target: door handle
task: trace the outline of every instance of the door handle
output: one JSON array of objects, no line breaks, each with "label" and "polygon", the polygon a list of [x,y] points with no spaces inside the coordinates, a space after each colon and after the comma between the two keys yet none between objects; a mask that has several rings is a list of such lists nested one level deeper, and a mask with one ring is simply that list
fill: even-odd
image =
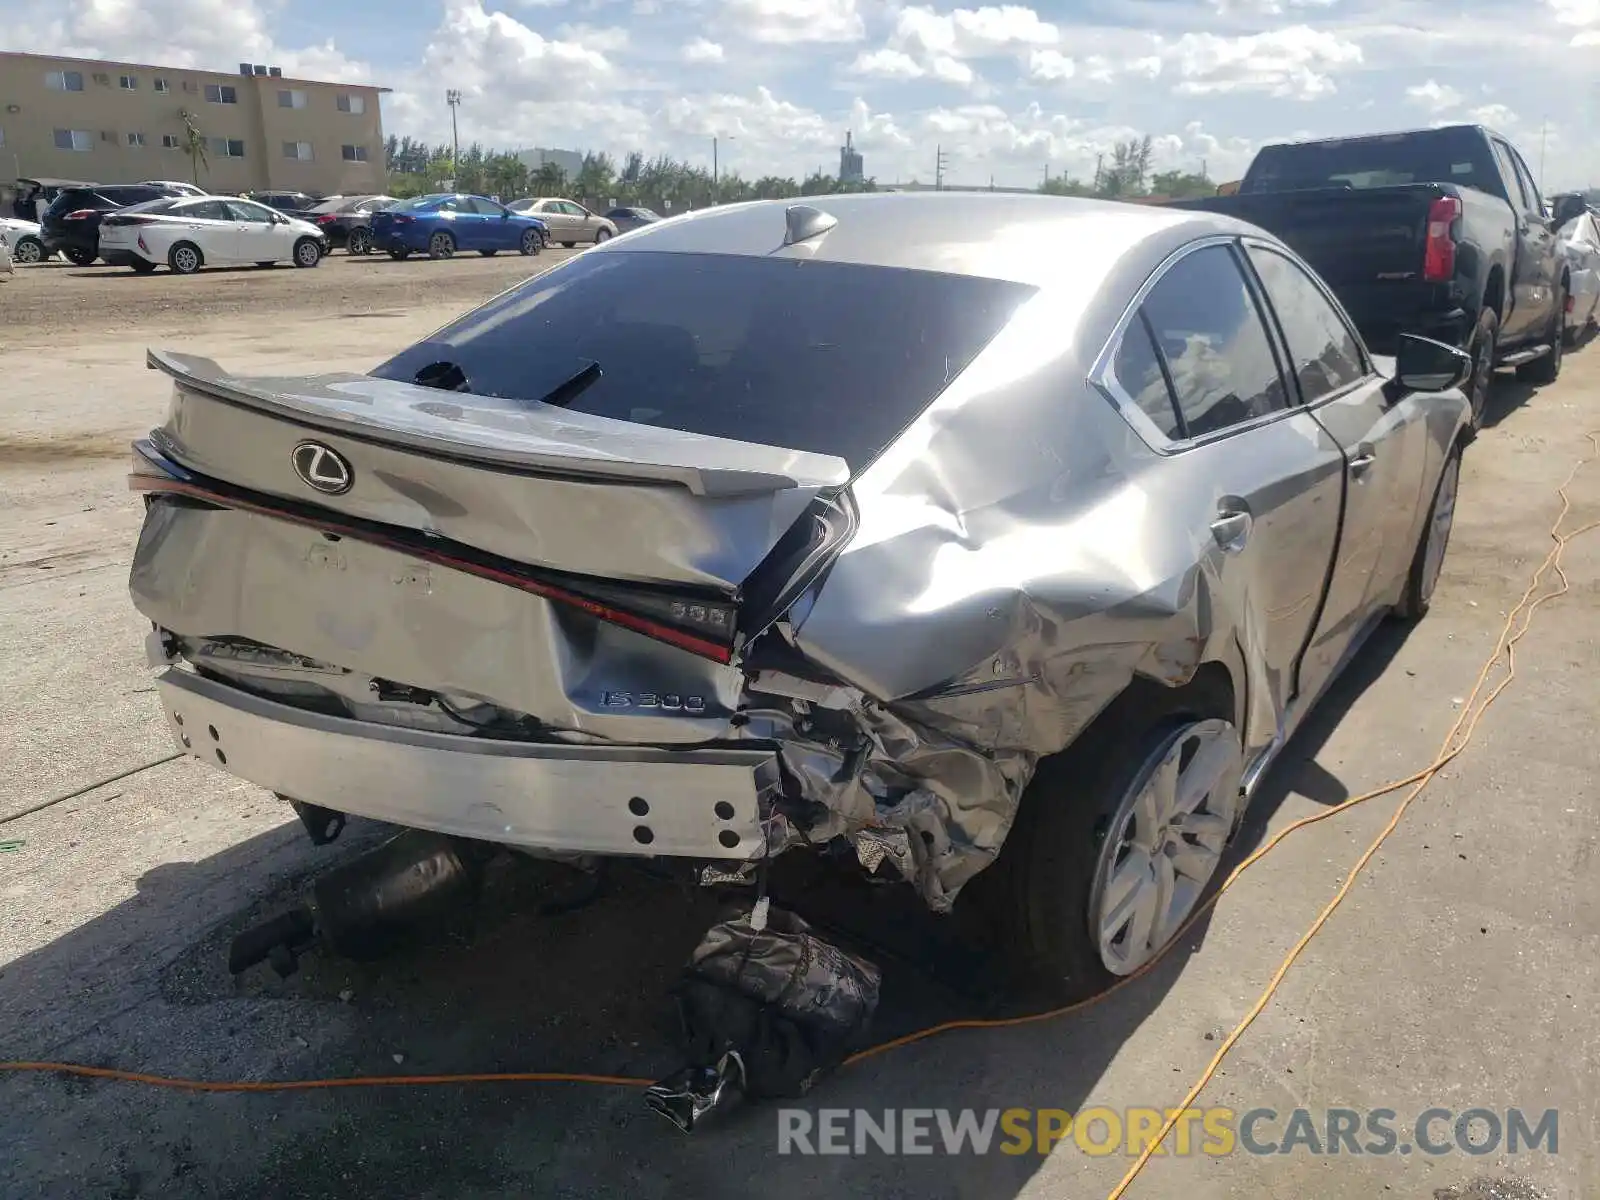
[{"label": "door handle", "polygon": [[1356,455],[1349,460],[1348,467],[1350,474],[1356,478],[1362,477],[1369,471],[1376,461],[1376,456],[1372,446],[1364,443],[1358,447]]},{"label": "door handle", "polygon": [[1237,553],[1243,549],[1247,542],[1253,526],[1253,519],[1249,511],[1224,509],[1210,526],[1218,545],[1227,553]]}]

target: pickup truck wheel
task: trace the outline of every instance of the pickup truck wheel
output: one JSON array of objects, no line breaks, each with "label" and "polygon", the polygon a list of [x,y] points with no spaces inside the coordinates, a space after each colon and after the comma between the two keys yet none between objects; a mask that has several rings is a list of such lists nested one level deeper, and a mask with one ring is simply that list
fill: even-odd
[{"label": "pickup truck wheel", "polygon": [[1555,383],[1559,377],[1564,357],[1565,341],[1563,335],[1563,327],[1565,323],[1567,289],[1563,286],[1558,293],[1556,311],[1548,336],[1551,348],[1545,355],[1516,367],[1516,374],[1519,381],[1536,385],[1547,385]]},{"label": "pickup truck wheel", "polygon": [[1445,461],[1426,520],[1420,535],[1402,598],[1395,610],[1395,615],[1405,621],[1418,621],[1428,612],[1442,567],[1453,523],[1459,484],[1460,450],[1452,449]]},{"label": "pickup truck wheel", "polygon": [[1082,999],[1143,968],[1162,952],[1216,885],[1225,847],[1240,821],[1243,756],[1230,699],[1222,688],[1198,684],[1125,697],[1063,752],[1043,760],[1026,791],[998,862],[966,886],[996,937],[1019,954],[1021,973],[1063,1003]]},{"label": "pickup truck wheel", "polygon": [[1481,428],[1486,408],[1488,394],[1492,381],[1497,348],[1499,322],[1497,313],[1486,307],[1480,314],[1466,351],[1473,360],[1473,371],[1465,388],[1470,404],[1470,435],[1474,436]]}]

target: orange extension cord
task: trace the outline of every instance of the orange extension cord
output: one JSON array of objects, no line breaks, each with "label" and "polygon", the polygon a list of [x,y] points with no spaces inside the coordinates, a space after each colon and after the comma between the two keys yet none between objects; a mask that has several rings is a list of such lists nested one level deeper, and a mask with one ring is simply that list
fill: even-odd
[{"label": "orange extension cord", "polygon": [[[1284,958],[1257,1000],[1219,1047],[1208,1066],[1106,1199],[1120,1200],[1176,1124],[1182,1111],[1190,1108],[1239,1039],[1270,1002],[1288,971],[1355,885],[1357,878],[1434,776],[1469,745],[1480,719],[1515,677],[1514,647],[1530,629],[1533,613],[1544,604],[1570,591],[1560,560],[1566,546],[1577,537],[1600,527],[1599,519],[1564,534],[1559,531],[1572,509],[1567,490],[1583,467],[1600,459],[1600,431],[1585,434],[1592,452],[1576,462],[1557,492],[1562,507],[1550,530],[1552,547],[1510,613],[1463,709],[1432,763],[1420,771],[1288,824],[1237,865],[1208,900],[1197,909],[1161,955],[1088,1000],[1017,1018],[950,1020],[862,1050],[846,1060],[846,1066],[955,1030],[1008,1028],[1051,1020],[1097,1005],[1154,969],[1203,915],[1251,868],[1292,833],[1402,788],[1410,787],[1384,828],[1359,857],[1332,898]],[[575,1083],[644,1088],[656,1081],[638,1077],[558,1072],[508,1072],[465,1074],[368,1076],[280,1081],[208,1081],[171,1077],[73,1063],[0,1061],[0,1071],[57,1073],[197,1092],[284,1092],[360,1087],[452,1085],[490,1083]],[[1547,572],[1554,568],[1560,582],[1559,589],[1535,596]],[[1505,677],[1484,695],[1485,684],[1504,655]]]}]

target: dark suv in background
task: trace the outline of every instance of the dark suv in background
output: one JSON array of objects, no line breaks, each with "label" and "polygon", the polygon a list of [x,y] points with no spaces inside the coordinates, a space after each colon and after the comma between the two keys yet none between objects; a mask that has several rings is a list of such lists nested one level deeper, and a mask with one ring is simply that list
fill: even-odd
[{"label": "dark suv in background", "polygon": [[243,197],[285,212],[298,212],[312,207],[320,203],[320,197],[300,191],[276,190],[243,192]]},{"label": "dark suv in background", "polygon": [[156,184],[88,185],[63,189],[41,216],[41,233],[47,257],[60,251],[75,265],[88,266],[99,257],[99,228],[105,213],[130,205],[181,194],[176,190],[157,183]]}]

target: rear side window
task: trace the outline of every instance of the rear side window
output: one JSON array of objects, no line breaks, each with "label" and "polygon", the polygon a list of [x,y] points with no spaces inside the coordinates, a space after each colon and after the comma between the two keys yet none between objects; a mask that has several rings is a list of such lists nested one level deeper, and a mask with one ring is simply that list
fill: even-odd
[{"label": "rear side window", "polygon": [[1365,377],[1368,372],[1356,339],[1335,308],[1300,267],[1279,253],[1252,245],[1246,250],[1261,280],[1282,329],[1303,401],[1308,404],[1348,387]]},{"label": "rear side window", "polygon": [[122,187],[111,187],[100,189],[100,193],[114,206],[125,206],[161,198],[168,194],[163,189],[141,186],[126,186]]},{"label": "rear side window", "polygon": [[207,200],[190,205],[178,211],[177,215],[195,219],[222,221],[229,221],[234,219],[224,202],[215,200]]},{"label": "rear side window", "polygon": [[375,376],[411,382],[423,369],[451,363],[465,375],[469,392],[535,402],[594,363],[602,374],[565,404],[573,410],[637,423],[842,457],[857,471],[885,448],[977,355],[1034,289],[1007,281],[852,264],[731,255],[638,252],[581,256],[495,299],[377,368]]},{"label": "rear side window", "polygon": [[1283,383],[1261,316],[1232,251],[1220,245],[1199,249],[1178,260],[1157,282],[1140,309],[1169,372],[1187,438],[1203,437],[1286,408],[1287,399]]},{"label": "rear side window", "polygon": [[1113,368],[1118,384],[1165,437],[1176,440],[1184,436],[1181,422],[1175,400],[1170,389],[1146,318],[1141,312],[1133,320],[1124,334],[1116,355]]}]

